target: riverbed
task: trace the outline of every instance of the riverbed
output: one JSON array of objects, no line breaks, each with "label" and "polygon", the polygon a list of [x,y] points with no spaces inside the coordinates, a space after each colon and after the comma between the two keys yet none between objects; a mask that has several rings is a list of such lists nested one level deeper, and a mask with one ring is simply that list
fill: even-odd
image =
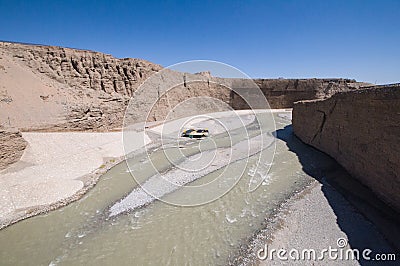
[{"label": "riverbed", "polygon": [[[276,131],[282,129],[291,124],[291,112],[287,111],[273,112],[276,127],[267,127],[264,133],[267,141],[262,150],[247,150],[248,154],[221,164],[230,168],[217,167],[191,179],[181,178],[182,183],[174,185],[191,184],[187,187],[199,187],[220,179],[219,188],[228,182],[229,189],[218,197],[213,196],[221,192],[210,189],[204,189],[198,194],[203,196],[192,201],[195,196],[190,189],[175,187],[157,195],[158,199],[149,200],[139,205],[126,199],[140,188],[137,183],[146,184],[154,175],[153,170],[169,172],[175,170],[168,165],[172,162],[159,154],[160,150],[156,144],[149,149],[139,151],[130,159],[114,167],[101,177],[97,185],[81,199],[58,210],[22,221],[0,231],[0,258],[3,265],[144,265],[189,265],[226,264],[236,254],[241,244],[257,231],[265,226],[265,218],[272,214],[281,204],[297,191],[301,190],[314,180],[305,172],[295,153],[291,152],[284,141],[276,137]],[[222,132],[215,137],[212,142],[203,141],[201,145],[192,140],[183,142],[176,146],[166,145],[171,151],[172,161],[180,165],[183,153],[188,158],[199,153],[199,148],[204,152],[232,147],[245,139],[251,141],[258,136],[251,127],[255,125],[250,122],[231,129],[235,132],[228,143]],[[270,158],[273,152],[273,160],[260,160],[260,153]],[[155,168],[153,164],[145,164],[148,158],[159,164]],[[128,202],[115,212],[117,205],[124,201]],[[183,150],[180,156],[174,157],[174,151]],[[242,135],[241,128],[246,128],[246,139]],[[225,178],[219,178],[224,170]],[[254,190],[250,189],[255,184]]]}]

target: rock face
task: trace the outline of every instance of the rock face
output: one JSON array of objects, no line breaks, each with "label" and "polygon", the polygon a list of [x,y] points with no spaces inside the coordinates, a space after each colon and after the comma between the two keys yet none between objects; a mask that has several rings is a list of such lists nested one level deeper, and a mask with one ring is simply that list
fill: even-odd
[{"label": "rock face", "polygon": [[337,160],[351,174],[377,194],[380,198],[400,212],[400,123],[400,84],[383,86],[376,86],[357,91],[339,93],[325,100],[302,101],[295,103],[293,111],[293,125],[294,133],[304,142],[328,154]]},{"label": "rock face", "polygon": [[9,165],[18,161],[22,155],[28,143],[22,138],[22,134],[16,129],[6,128],[0,126],[0,170],[5,169]]},{"label": "rock face", "polygon": [[50,46],[28,45],[13,43],[6,43],[2,42],[0,46],[13,56],[23,62],[37,73],[41,73],[61,83],[65,83],[71,87],[81,90],[87,89],[102,91],[109,94],[118,93],[124,95],[131,96],[141,82],[153,73],[159,71],[162,67],[144,60],[131,58],[119,59],[113,57],[113,56],[97,52]]},{"label": "rock face", "polygon": [[[162,70],[162,66],[139,59],[118,59],[103,53],[59,47],[0,42],[0,79],[2,83],[0,89],[0,113],[5,114],[0,116],[0,124],[6,124],[26,130],[62,131],[66,130],[105,131],[122,127],[125,111],[130,99],[146,79]],[[166,71],[158,82],[146,87],[148,96],[142,104],[150,104],[159,98],[148,116],[148,120],[163,120],[171,113],[170,119],[190,115],[190,111],[197,113],[212,111],[220,111],[221,107],[215,108],[215,102],[207,102],[206,98],[198,101],[193,99],[197,97],[208,97],[220,101],[220,105],[225,105],[234,109],[245,109],[249,107],[239,94],[253,96],[253,86],[247,86],[250,80],[240,79],[228,79],[212,77],[209,71],[194,74]],[[336,92],[356,89],[365,84],[346,79],[255,79],[253,84],[258,84],[272,108],[291,108],[296,100],[324,98]],[[160,94],[160,84],[174,80],[182,84],[164,94]],[[139,104],[133,112],[137,112],[137,117],[143,117],[143,109]],[[186,104],[185,111],[179,111],[175,106]],[[240,94],[230,91],[226,86],[237,89]]]},{"label": "rock face", "polygon": [[[9,117],[13,121],[12,106],[20,104],[17,109],[21,111],[25,105],[38,107],[38,105],[54,105],[49,110],[60,110],[51,117],[57,117],[56,121],[51,121],[47,118],[48,123],[41,123],[36,120],[20,124],[21,118],[14,119],[13,126],[26,129],[61,130],[108,130],[121,126],[125,109],[130,97],[143,81],[153,73],[161,69],[161,66],[139,59],[118,59],[106,54],[89,51],[57,47],[0,42],[0,55],[2,60],[1,64],[5,71],[19,70],[20,74],[3,87],[8,97],[9,102],[0,101],[0,112],[3,106],[9,113]],[[42,84],[36,84],[36,88],[29,88],[27,84],[19,84],[14,80],[21,79],[39,80]],[[35,98],[40,99],[39,103],[31,101],[18,94],[30,94]],[[7,121],[0,121],[3,125]],[[9,95],[14,94],[14,98]]]},{"label": "rock face", "polygon": [[[292,108],[294,102],[301,100],[321,99],[329,97],[337,92],[348,91],[358,89],[362,86],[370,85],[367,83],[357,82],[351,79],[255,79],[254,81],[262,91],[270,104],[271,108]],[[234,94],[230,103],[234,109],[245,109],[248,107],[241,98]]]}]

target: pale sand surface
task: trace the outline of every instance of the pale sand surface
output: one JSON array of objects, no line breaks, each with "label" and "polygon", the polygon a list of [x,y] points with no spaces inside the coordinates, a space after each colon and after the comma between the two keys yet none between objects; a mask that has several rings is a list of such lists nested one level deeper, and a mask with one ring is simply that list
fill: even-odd
[{"label": "pale sand surface", "polygon": [[[31,69],[19,63],[0,48],[0,81],[0,99],[6,98],[10,101],[0,101],[0,105],[3,113],[0,116],[0,124],[20,128],[28,128],[33,125],[37,126],[41,126],[45,124],[55,124],[64,122],[63,118],[66,112],[66,103],[74,101],[71,97],[67,96],[55,81],[45,76],[34,74]],[[47,100],[43,100],[40,96],[49,97]]]},{"label": "pale sand surface", "polygon": [[[105,172],[107,168],[121,159],[124,154],[122,142],[123,132],[93,133],[64,132],[66,133],[22,133],[29,144],[24,154],[19,162],[0,172],[0,227],[12,222],[49,210],[54,203],[63,202],[59,207],[64,205],[71,201],[71,197],[82,195],[87,184],[95,184],[87,181]],[[277,220],[271,223],[277,230],[273,231],[272,237],[259,240],[258,247],[254,249],[253,253],[268,241],[270,248],[300,249],[311,248],[319,251],[330,246],[337,248],[336,241],[341,237],[348,239],[349,247],[367,247],[373,250],[391,251],[390,247],[373,225],[360,214],[335,190],[328,185],[315,182],[315,185],[305,190],[288,203],[278,215]],[[360,265],[357,261],[307,261],[296,262],[302,265]],[[252,261],[264,265],[294,265],[294,261],[260,261],[256,259]],[[143,138],[143,132],[137,131],[129,134],[137,134],[137,139]],[[139,142],[131,147],[139,149],[144,143]],[[155,132],[161,130],[157,128]]]},{"label": "pale sand surface", "polygon": [[[125,153],[123,143],[124,132],[97,133],[83,132],[58,132],[54,133],[38,132],[24,132],[23,136],[28,145],[20,161],[0,172],[0,228],[22,219],[63,206],[74,200],[78,199],[95,184],[100,175],[113,165],[122,160]],[[143,127],[132,125],[132,129],[137,126],[137,130],[128,130],[125,136],[129,136],[129,141],[125,143],[129,153],[151,142],[150,138],[143,132]],[[185,118],[178,121],[171,121],[164,124],[167,128],[177,131],[176,125],[189,118]],[[217,117],[232,116],[232,112],[220,113]],[[250,123],[255,117],[250,115],[244,124]],[[240,115],[251,113],[253,111],[239,111]],[[160,133],[158,128],[155,133]]]},{"label": "pale sand surface", "polygon": [[[272,112],[276,110],[238,110],[219,112],[205,114],[201,114],[197,116],[186,117],[174,120],[164,124],[152,126],[149,122],[150,127],[149,131],[158,134],[170,134],[175,133],[177,129],[202,128],[207,128],[214,134],[218,134],[223,132],[227,130],[231,130],[236,128],[245,126],[249,124],[254,121],[256,113]],[[223,120],[219,123],[220,120],[225,118],[234,118],[230,121]],[[226,128],[222,127],[223,124]]]},{"label": "pale sand surface", "polygon": [[[122,160],[125,154],[123,144],[123,131],[119,132],[98,133],[80,132],[59,132],[55,133],[37,132],[24,132],[23,136],[28,145],[20,161],[0,172],[0,228],[22,219],[63,206],[74,200],[78,199],[95,184],[100,175],[113,165]],[[125,143],[129,152],[136,150],[151,142],[150,138],[143,132],[143,127],[137,126],[137,130],[127,130],[130,141]],[[164,124],[169,129],[177,130],[176,125],[189,118],[185,118],[180,122],[172,121]],[[239,114],[247,114],[252,111],[240,111]],[[245,124],[250,122],[255,118],[251,116]],[[231,111],[221,116],[232,115]]]},{"label": "pale sand surface", "polygon": [[[308,188],[291,200],[289,202],[278,215],[274,223],[277,228],[267,239],[258,241],[258,245],[268,243],[268,249],[284,249],[288,251],[292,249],[296,249],[300,251],[304,249],[313,249],[317,251],[317,255],[322,250],[330,247],[338,249],[337,241],[340,237],[346,239],[347,243],[345,250],[349,248],[362,250],[368,248],[374,252],[395,253],[377,230],[374,225],[367,220],[358,212],[354,208],[346,199],[333,188],[326,184],[322,184],[315,182],[312,186]],[[332,260],[326,255],[324,260],[320,261],[295,261],[291,260],[283,261],[276,258],[272,261],[255,259],[255,264],[264,265],[372,265],[377,262],[363,260],[359,261],[355,260]],[[258,246],[253,252],[255,252],[262,246]],[[388,262],[384,263],[388,265],[393,265]]]},{"label": "pale sand surface", "polygon": [[64,133],[23,133],[24,139],[28,142],[28,146],[19,162],[0,172],[0,225],[4,225],[15,219],[19,219],[35,210],[48,207],[52,204],[70,197],[82,190],[87,185],[91,184],[93,178],[90,174],[96,175],[96,169],[103,169],[107,163],[116,163],[124,154],[122,143],[122,132],[98,133],[89,133],[68,132]]}]

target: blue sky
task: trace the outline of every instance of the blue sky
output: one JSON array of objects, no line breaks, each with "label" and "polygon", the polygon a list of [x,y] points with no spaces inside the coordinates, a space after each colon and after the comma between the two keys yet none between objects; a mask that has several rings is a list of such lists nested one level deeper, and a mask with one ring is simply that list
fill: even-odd
[{"label": "blue sky", "polygon": [[253,78],[346,77],[378,84],[400,82],[400,0],[354,1],[328,1],[324,0],[310,1],[133,1],[38,1],[0,0],[0,40],[45,44],[94,50],[111,54],[117,57],[127,57],[142,58],[166,66],[187,60],[204,59],[220,61],[238,68]]}]

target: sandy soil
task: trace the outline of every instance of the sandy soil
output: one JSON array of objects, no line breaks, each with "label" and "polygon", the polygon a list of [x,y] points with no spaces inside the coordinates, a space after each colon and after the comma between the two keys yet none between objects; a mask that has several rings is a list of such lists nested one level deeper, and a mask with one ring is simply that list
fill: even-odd
[{"label": "sandy soil", "polygon": [[69,202],[79,198],[85,192],[94,185],[100,175],[104,173],[107,169],[121,160],[124,154],[122,143],[122,132],[100,133],[86,133],[68,132],[66,133],[23,133],[24,139],[28,142],[28,146],[19,162],[0,172],[0,228],[21,219],[65,205]]},{"label": "sandy soil", "polygon": [[[78,199],[95,184],[100,175],[123,158],[122,132],[100,133],[88,133],[69,132],[65,133],[23,133],[23,137],[29,144],[24,154],[19,162],[0,172],[0,228],[17,221],[65,205],[74,200]],[[296,264],[305,265],[366,265],[367,261],[335,261],[331,260],[317,261],[295,261],[268,260],[262,261],[256,258],[254,254],[267,243],[270,249],[315,249],[317,252],[330,247],[337,248],[337,239],[344,238],[347,242],[346,248],[357,248],[361,250],[368,248],[376,252],[394,252],[372,223],[368,221],[345,199],[333,188],[328,185],[316,182],[312,186],[290,200],[277,215],[273,221],[269,221],[269,227],[257,235],[251,245],[253,257],[251,263],[263,265],[291,265]],[[129,134],[136,134],[138,139],[143,137],[143,132],[131,130]],[[131,147],[138,149],[144,144],[139,142]],[[159,133],[161,128],[154,128],[152,132]]]},{"label": "sandy soil", "polygon": [[[128,130],[124,132],[95,133],[71,132],[23,132],[23,138],[29,143],[20,161],[0,172],[0,228],[26,218],[58,208],[78,199],[96,183],[99,177],[111,167],[122,160],[125,154],[123,143],[123,138],[128,136],[132,141],[126,142],[126,147],[131,152],[140,148],[151,141],[143,131],[143,125],[132,125],[133,130]],[[175,120],[165,124],[167,128],[176,129]],[[251,113],[251,111],[241,111],[241,115]],[[250,116],[246,124],[252,121],[254,117]]]},{"label": "sandy soil", "polygon": [[[372,250],[370,257],[377,253],[395,253],[373,224],[367,220],[340,194],[332,187],[327,184],[322,184],[315,182],[311,186],[292,198],[280,211],[267,228],[259,233],[253,241],[251,255],[252,257],[251,264],[262,265],[373,265],[377,261],[367,261],[361,257],[359,260],[351,260],[330,259],[327,254],[322,261],[307,260],[281,260],[275,256],[273,260],[267,259],[261,260],[255,256],[262,247],[265,251],[265,245],[267,245],[269,251],[283,249],[287,250],[296,249],[300,251],[304,249],[314,249],[318,257],[322,250],[331,247],[340,250],[338,246],[338,239],[344,239],[346,244],[343,250],[354,249],[360,250],[360,255],[363,250],[367,248]],[[385,265],[396,265],[392,262],[386,260]]]},{"label": "sandy soil", "polygon": [[62,92],[55,82],[45,77],[34,74],[32,70],[16,62],[15,60],[0,49],[0,106],[3,113],[0,117],[0,124],[7,126],[22,128],[28,128],[34,125],[39,126],[64,122],[63,118],[65,115],[65,103],[68,99]]},{"label": "sandy soil", "polygon": [[[132,130],[105,133],[61,132],[23,132],[23,138],[29,143],[20,161],[0,172],[0,229],[17,221],[64,206],[73,201],[78,199],[94,185],[102,174],[108,169],[122,160],[125,154],[123,143],[123,138],[129,137],[132,141],[126,142],[125,149],[129,149],[128,153],[140,148],[152,141],[143,131],[143,125],[132,125]],[[165,124],[167,128],[171,128],[176,131],[176,121],[172,121]],[[241,111],[241,115],[251,113],[251,111]],[[254,117],[250,116],[246,124],[252,121]],[[159,128],[163,128],[163,124]]]}]

